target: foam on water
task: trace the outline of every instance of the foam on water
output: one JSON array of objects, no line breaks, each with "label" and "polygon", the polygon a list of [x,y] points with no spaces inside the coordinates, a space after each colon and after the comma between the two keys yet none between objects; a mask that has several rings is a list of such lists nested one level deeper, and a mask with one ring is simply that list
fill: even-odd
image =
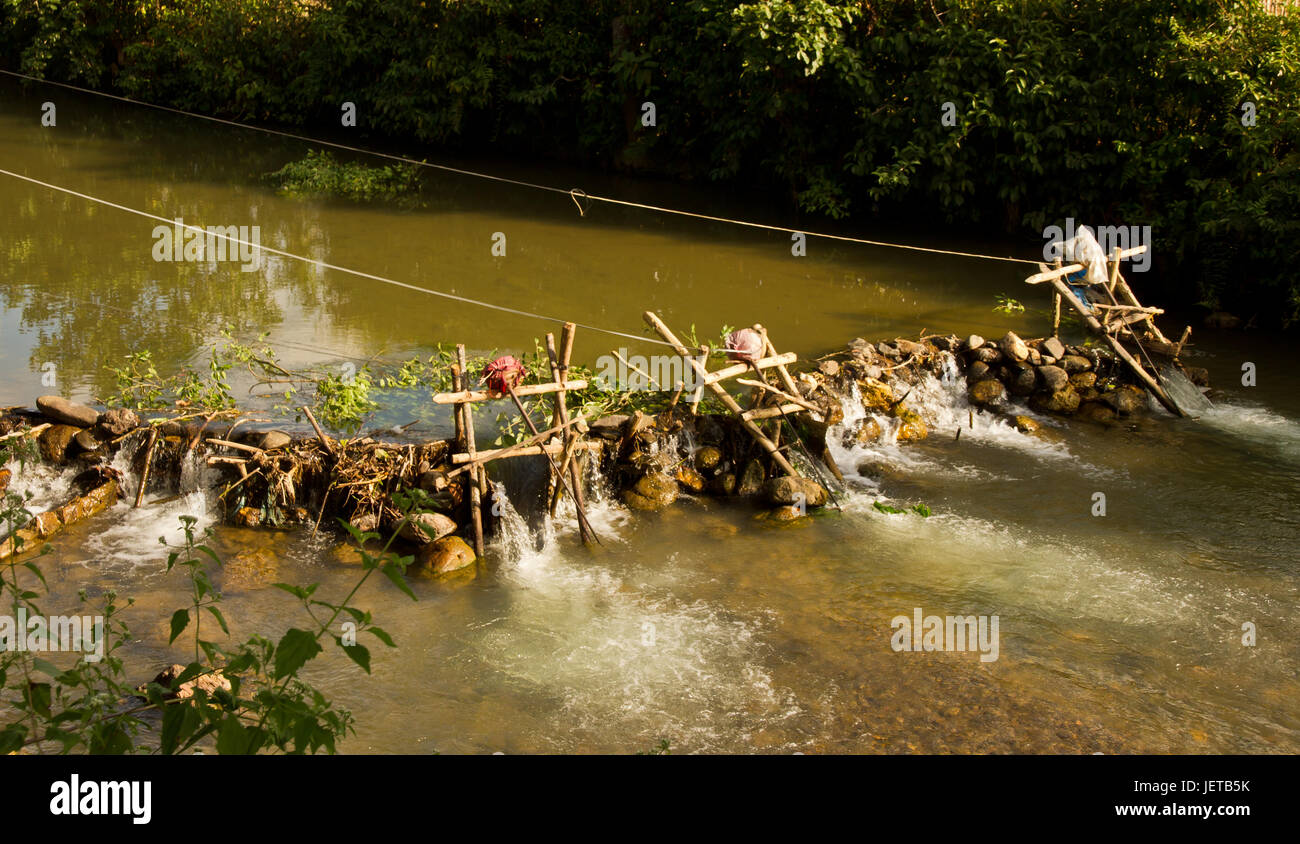
[{"label": "foam on water", "polygon": [[[737,719],[748,725],[791,717],[801,711],[790,692],[777,689],[764,665],[763,619],[736,617],[703,600],[681,601],[667,588],[627,580],[645,573],[658,584],[662,569],[676,567],[678,553],[656,561],[652,574],[635,567],[623,576],[593,557],[568,553],[552,525],[539,544],[511,504],[503,498],[501,535],[493,546],[506,560],[499,574],[512,590],[507,611],[496,623],[474,632],[472,646],[484,663],[526,688],[530,695],[540,692],[558,702],[552,717],[555,735],[606,734],[614,723],[699,749],[733,747]],[[618,532],[630,519],[626,509],[596,494],[588,504],[588,518],[608,550],[622,544]],[[559,522],[569,524],[573,518],[562,515]]]},{"label": "foam on water", "polygon": [[1217,403],[1199,417],[1201,422],[1231,435],[1274,450],[1283,456],[1292,460],[1300,460],[1300,422],[1277,413],[1263,406],[1235,401],[1230,403]]}]

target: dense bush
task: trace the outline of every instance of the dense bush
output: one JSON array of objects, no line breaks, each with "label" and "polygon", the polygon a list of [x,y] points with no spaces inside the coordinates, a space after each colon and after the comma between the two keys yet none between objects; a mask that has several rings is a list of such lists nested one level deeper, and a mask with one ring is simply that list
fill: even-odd
[{"label": "dense bush", "polygon": [[[1045,225],[1073,217],[1081,223],[1153,226],[1156,265],[1170,296],[1295,319],[1300,317],[1300,286],[1292,270],[1300,251],[1300,16],[1266,14],[1255,0],[864,0],[690,0],[686,2],[535,0],[248,0],[171,3],[9,2],[5,3],[3,61],[33,73],[96,84],[161,103],[234,117],[297,124],[337,125],[341,102],[357,102],[366,131],[453,148],[544,156],[765,187],[805,212],[837,217],[909,214],[1036,236]],[[641,126],[641,103],[655,102],[657,124]],[[945,102],[952,102],[955,126],[940,121]],[[1243,125],[1246,102],[1254,103],[1255,125]]]}]

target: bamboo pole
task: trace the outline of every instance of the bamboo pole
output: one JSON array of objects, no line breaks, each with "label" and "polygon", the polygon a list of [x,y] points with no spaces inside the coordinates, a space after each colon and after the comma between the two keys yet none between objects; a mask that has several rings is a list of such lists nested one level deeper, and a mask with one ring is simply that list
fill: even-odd
[{"label": "bamboo pole", "polygon": [[[468,487],[475,554],[480,558],[484,556],[484,542],[481,507],[482,495],[482,466],[471,466],[466,482]],[[472,405],[466,402],[456,402],[456,409],[462,416],[462,428],[464,436],[463,449],[473,462],[477,458],[477,453],[472,413]],[[468,392],[469,380],[465,348],[464,344],[457,344],[457,362],[460,374],[458,386],[462,392]]]},{"label": "bamboo pole", "polygon": [[326,452],[333,456],[335,455],[335,451],[332,445],[322,430],[309,407],[302,405],[302,409]]},{"label": "bamboo pole", "polygon": [[[590,544],[594,536],[585,517],[585,499],[582,487],[582,479],[571,453],[576,439],[574,432],[566,430],[564,437],[565,455],[561,466],[557,467],[556,482],[556,497],[552,499],[552,513],[559,494],[567,468],[575,511],[583,515],[578,519],[580,536],[584,544]],[[563,355],[557,352],[553,334],[547,334],[547,349],[553,380],[562,385],[567,385],[567,371],[576,327],[574,323],[565,323],[562,330],[562,341]],[[565,389],[554,393],[554,411],[560,425],[567,426],[568,418]]]},{"label": "bamboo pole", "polygon": [[[697,414],[699,405],[702,399],[705,386],[702,381],[696,387],[692,394],[690,402],[690,411],[693,416]],[[703,372],[707,373],[707,364],[709,353],[708,347],[701,344],[698,348],[699,355],[696,359],[699,366],[695,367],[696,373]]]},{"label": "bamboo pole", "polygon": [[[436,404],[456,404],[470,402],[479,402],[503,398],[486,390],[470,390],[466,388],[456,392],[435,394],[431,400]],[[515,391],[517,396],[527,396],[547,394],[563,390],[579,390],[588,387],[588,381],[584,379],[569,381],[565,386],[558,383],[549,383],[519,386]]]},{"label": "bamboo pole", "polygon": [[[730,394],[714,380],[708,380],[704,367],[695,360],[681,342],[661,320],[652,311],[646,311],[643,315],[644,319],[694,368],[698,376],[705,379],[705,384],[730,411],[740,417],[748,432],[769,454],[775,464],[789,475],[798,477],[799,473],[779,451],[777,447],[752,420],[744,418],[744,411]],[[747,368],[742,366],[742,372]]]},{"label": "bamboo pole", "polygon": [[142,503],[150,473],[151,464],[153,453],[157,438],[158,428],[154,426],[151,428],[139,485],[136,496],[134,501],[133,508],[139,508]]},{"label": "bamboo pole", "polygon": [[[477,452],[476,466],[480,466],[488,462],[505,457],[537,456],[542,454],[561,455],[567,451],[597,451],[603,447],[602,443],[593,441],[582,443],[575,443],[571,446],[561,443],[534,444],[511,446],[504,448]],[[471,462],[467,454],[452,455],[451,463],[458,466],[467,465]],[[540,432],[543,436],[554,432],[555,428]]]}]

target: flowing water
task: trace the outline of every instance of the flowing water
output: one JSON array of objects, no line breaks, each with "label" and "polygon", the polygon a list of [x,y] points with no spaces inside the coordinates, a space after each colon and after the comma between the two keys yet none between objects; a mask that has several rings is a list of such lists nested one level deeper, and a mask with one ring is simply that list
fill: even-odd
[{"label": "flowing water", "polygon": [[[1297,752],[1300,748],[1300,651],[1295,634],[1297,506],[1300,502],[1300,391],[1285,341],[1259,333],[1197,332],[1195,354],[1220,389],[1215,408],[1196,421],[1153,415],[1113,428],[1048,420],[1037,437],[970,410],[952,370],[921,385],[909,400],[927,417],[933,436],[919,444],[858,444],[833,436],[833,453],[850,482],[841,507],[786,529],[761,526],[747,507],[687,500],[657,515],[631,514],[602,494],[590,516],[606,545],[594,554],[580,548],[569,517],[537,530],[510,507],[486,568],[473,581],[414,581],[415,603],[387,582],[367,584],[359,597],[400,646],[374,649],[373,676],[333,656],[313,663],[308,675],[357,715],[358,733],[342,745],[349,752],[635,752],[667,740],[674,752]],[[581,217],[570,198],[439,172],[424,175],[426,207],[409,210],[279,198],[259,177],[306,153],[306,144],[55,91],[0,82],[0,167],[194,225],[260,225],[263,244],[409,283],[640,336],[643,309],[711,337],[720,326],[764,322],[779,347],[816,357],[857,336],[874,339],[932,331],[1043,334],[1047,317],[1022,286],[1022,266],[811,240],[807,257],[791,257],[789,236],[597,204]],[[162,370],[203,365],[223,326],[247,341],[265,333],[289,367],[342,365],[428,353],[440,342],[520,352],[554,324],[459,303],[271,256],[257,273],[229,265],[154,262],[154,222],[0,176],[0,406],[56,391],[89,400],[114,390],[105,366],[148,348]],[[134,511],[122,505],[59,536],[45,559],[52,610],[75,605],[78,590],[130,594],[128,663],[141,680],[187,652],[167,646],[167,618],[187,601],[181,575],[164,573],[159,535],[177,540],[181,514],[216,522],[202,467],[189,467],[182,496]],[[360,573],[327,537],[218,528],[226,611],[234,636],[277,635],[294,621],[293,600],[267,582],[321,582],[321,594],[342,595]],[[478,163],[492,172],[749,219],[766,208],[758,198],[560,170]],[[972,652],[894,652],[891,621],[918,608],[928,614],[999,616],[999,658],[985,662]],[[420,436],[446,435],[451,420],[418,395],[389,394],[375,425],[423,419]],[[863,236],[1007,254],[1034,248],[963,241],[947,233],[868,231]],[[574,358],[589,362],[612,347],[655,350],[637,341],[580,329]],[[66,472],[27,469],[14,485],[54,503]],[[999,292],[1025,299],[1029,311],[1011,317],[991,311]],[[58,127],[40,126],[40,104],[58,103]],[[881,512],[875,502],[903,509],[924,502],[934,515]],[[1258,387],[1239,386],[1245,361],[1257,366]],[[507,236],[506,257],[491,255],[493,233]],[[1253,647],[1241,642],[1247,622],[1259,632]],[[1105,494],[1106,515],[1094,515],[1096,493]]]}]

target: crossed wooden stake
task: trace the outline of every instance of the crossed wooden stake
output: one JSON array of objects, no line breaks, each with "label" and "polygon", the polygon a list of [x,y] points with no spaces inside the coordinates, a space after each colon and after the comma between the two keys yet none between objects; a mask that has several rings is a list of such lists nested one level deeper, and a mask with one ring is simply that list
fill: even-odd
[{"label": "crossed wooden stake", "polygon": [[[435,394],[432,398],[434,404],[454,404],[455,436],[460,452],[452,455],[452,464],[462,464],[450,474],[449,479],[465,472],[469,496],[475,553],[482,558],[484,551],[484,535],[481,509],[483,497],[489,492],[485,464],[492,460],[542,454],[550,463],[557,490],[550,506],[553,513],[561,490],[567,490],[575,505],[582,541],[586,544],[599,541],[586,516],[580,469],[576,459],[576,453],[600,449],[600,443],[581,443],[572,428],[586,418],[569,419],[565,397],[568,391],[584,389],[589,384],[585,379],[568,380],[567,374],[575,329],[574,323],[564,323],[560,348],[563,353],[557,353],[554,334],[547,334],[547,347],[553,382],[510,387],[508,392],[532,433],[532,438],[509,447],[482,452],[477,451],[472,412],[475,403],[499,399],[503,396],[485,390],[471,390],[464,343],[457,345],[457,364],[452,367],[455,392]],[[553,394],[553,427],[540,432],[525,410],[520,396]],[[560,443],[546,442],[557,434],[563,438]],[[562,454],[562,462],[558,466],[553,458],[557,454]]]},{"label": "crossed wooden stake", "polygon": [[1110,278],[1108,283],[1094,285],[1103,289],[1112,302],[1083,304],[1063,280],[1067,276],[1086,268],[1081,264],[1061,265],[1060,259],[1052,270],[1039,263],[1040,272],[1025,279],[1027,284],[1050,283],[1054,290],[1054,332],[1059,330],[1060,303],[1063,299],[1075,309],[1093,332],[1104,337],[1116,353],[1169,411],[1179,416],[1188,415],[1170,396],[1159,381],[1158,373],[1148,371],[1121,342],[1121,338],[1130,338],[1142,345],[1131,326],[1144,322],[1153,350],[1176,358],[1192,333],[1189,325],[1177,343],[1170,342],[1155,325],[1154,316],[1165,312],[1161,309],[1142,306],[1120,272],[1120,261],[1145,253],[1148,247],[1144,244],[1130,249],[1117,249],[1110,258]]}]

